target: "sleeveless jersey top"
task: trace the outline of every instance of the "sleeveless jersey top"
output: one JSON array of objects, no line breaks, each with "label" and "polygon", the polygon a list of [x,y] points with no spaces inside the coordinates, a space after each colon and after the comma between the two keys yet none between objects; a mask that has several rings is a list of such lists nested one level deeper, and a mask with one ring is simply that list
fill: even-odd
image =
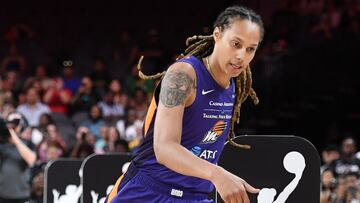
[{"label": "sleeveless jersey top", "polygon": [[[182,132],[181,145],[190,151],[195,155],[212,163],[217,164],[230,130],[232,113],[235,95],[235,85],[232,79],[229,88],[225,89],[215,81],[206,67],[198,58],[191,56],[177,61],[188,63],[194,68],[196,75],[196,97],[193,103],[184,109]],[[202,193],[210,193],[213,189],[213,184],[209,181],[194,177],[186,176],[173,171],[165,166],[158,163],[155,156],[153,146],[154,124],[156,113],[156,109],[159,99],[159,88],[157,88],[149,108],[144,125],[144,138],[132,162],[139,171],[162,183],[181,189]],[[175,153],[171,156],[177,156]]]}]

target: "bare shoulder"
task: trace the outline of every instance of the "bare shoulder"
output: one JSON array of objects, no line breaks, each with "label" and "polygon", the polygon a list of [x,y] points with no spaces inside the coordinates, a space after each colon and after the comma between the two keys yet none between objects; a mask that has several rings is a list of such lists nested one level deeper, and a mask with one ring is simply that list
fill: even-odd
[{"label": "bare shoulder", "polygon": [[196,76],[194,68],[188,63],[184,62],[177,62],[173,64],[168,68],[167,73],[174,72],[180,72],[184,73],[188,75],[194,80],[196,79]]},{"label": "bare shoulder", "polygon": [[162,81],[160,95],[160,100],[162,104],[166,107],[170,108],[181,105],[186,106],[190,103],[192,103],[192,99],[194,95],[196,84],[196,76],[195,71],[191,65],[187,63],[181,62],[177,62],[170,66],[165,75]]}]

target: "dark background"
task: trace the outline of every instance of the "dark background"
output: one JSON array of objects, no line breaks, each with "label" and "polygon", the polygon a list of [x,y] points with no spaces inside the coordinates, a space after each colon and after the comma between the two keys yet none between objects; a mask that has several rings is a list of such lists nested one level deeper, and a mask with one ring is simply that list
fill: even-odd
[{"label": "dark background", "polygon": [[[355,1],[342,0],[325,1],[325,7],[321,12],[309,13],[306,9],[301,11],[300,1],[268,1],[264,0],[250,1],[193,1],[187,0],[175,1],[67,1],[2,1],[0,7],[0,32],[3,36],[0,40],[0,58],[4,56],[9,46],[4,36],[11,25],[19,23],[29,25],[35,33],[31,40],[24,40],[19,49],[28,57],[30,69],[40,62],[46,62],[53,70],[57,69],[61,60],[67,57],[73,58],[78,72],[87,71],[95,56],[107,56],[121,32],[128,31],[134,44],[140,45],[149,30],[156,29],[159,34],[161,44],[165,53],[163,61],[164,67],[173,61],[174,56],[183,50],[186,37],[206,32],[206,27],[210,27],[218,13],[227,6],[239,3],[250,7],[262,15],[267,30],[264,41],[253,64],[254,85],[260,99],[260,105],[254,109],[249,101],[243,106],[241,124],[238,133],[243,134],[291,134],[304,137],[312,142],[319,150],[327,143],[337,143],[347,135],[358,136],[360,115],[359,101],[360,87],[358,79],[359,55],[359,15],[348,17],[351,10],[358,10]],[[342,23],[330,29],[330,37],[320,31],[314,32],[314,27],[323,23],[323,16],[329,16],[334,9],[340,9]]]}]

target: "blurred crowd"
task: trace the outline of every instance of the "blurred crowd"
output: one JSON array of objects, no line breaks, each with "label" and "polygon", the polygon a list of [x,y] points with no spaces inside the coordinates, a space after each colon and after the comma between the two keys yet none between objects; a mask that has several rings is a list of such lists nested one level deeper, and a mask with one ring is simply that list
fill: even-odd
[{"label": "blurred crowd", "polygon": [[[90,58],[81,53],[57,56],[49,60],[49,56],[42,55],[36,40],[38,33],[30,24],[17,24],[11,25],[4,33],[5,46],[1,48],[4,52],[0,54],[0,109],[1,117],[11,124],[14,131],[8,140],[1,140],[0,173],[0,202],[23,202],[30,198],[32,203],[42,202],[44,167],[47,162],[64,157],[78,158],[82,159],[93,153],[129,152],[134,154],[142,139],[142,128],[146,113],[155,85],[154,81],[142,80],[137,77],[137,61],[141,55],[145,55],[144,68],[145,73],[155,73],[165,68],[182,51],[180,46],[177,53],[168,53],[161,42],[162,38],[158,30],[150,29],[142,39],[135,38],[127,31],[121,32],[111,46],[104,47]],[[299,1],[289,0],[273,13],[271,21],[266,30],[266,36],[253,67],[255,88],[260,96],[262,104],[256,111],[244,109],[244,118],[239,133],[256,134],[288,134],[296,131],[297,135],[305,137],[322,148],[323,165],[321,169],[321,203],[354,203],[360,201],[360,188],[359,184],[360,165],[356,139],[350,137],[346,138],[340,136],[342,130],[349,130],[351,134],[359,134],[359,128],[348,126],[359,122],[360,110],[350,106],[356,103],[355,99],[359,94],[357,80],[351,80],[348,76],[339,74],[339,65],[342,72],[351,73],[352,69],[345,65],[353,62],[350,58],[360,38],[360,0],[305,0]],[[337,115],[340,119],[327,122],[328,114]],[[342,112],[333,107],[339,102],[342,108]],[[325,137],[320,138],[315,135],[326,133]],[[7,193],[6,186],[15,192]],[[209,29],[203,29],[204,34],[209,34]],[[330,88],[337,92],[322,91]],[[338,53],[350,51],[340,57]],[[339,60],[327,60],[336,56]],[[10,157],[17,161],[6,161]],[[326,143],[336,143],[327,147]],[[319,75],[324,76],[319,81]],[[319,116],[314,115],[317,110]]]},{"label": "blurred crowd", "polygon": [[336,145],[329,145],[322,151],[321,155],[323,163],[321,167],[321,192],[320,203],[356,203],[360,202],[360,152],[357,151],[357,144],[356,140],[352,137],[346,137],[342,142],[340,146]]},{"label": "blurred crowd", "polygon": [[[141,141],[142,135],[142,128],[145,116],[152,94],[155,85],[154,81],[144,81],[137,77],[138,71],[136,64],[131,62],[129,57],[128,61],[120,61],[120,51],[114,51],[114,59],[118,60],[108,66],[104,59],[99,57],[95,57],[92,69],[86,74],[77,74],[74,67],[76,63],[71,59],[62,60],[59,66],[50,68],[41,63],[31,67],[28,58],[21,54],[18,48],[15,37],[11,37],[12,41],[10,46],[8,55],[3,58],[1,63],[0,98],[0,111],[2,116],[15,132],[16,136],[10,136],[9,140],[1,140],[1,166],[7,169],[0,172],[0,202],[10,202],[10,199],[18,199],[19,203],[30,197],[26,194],[31,190],[31,202],[42,202],[44,171],[45,163],[65,157],[83,159],[94,153],[101,154],[105,153],[124,152],[134,153]],[[132,51],[137,53],[136,56],[143,55],[152,60],[162,56],[160,51],[153,48],[138,50],[134,47]],[[19,137],[28,149],[22,153],[13,141]],[[26,161],[24,152],[36,156],[36,160]],[[18,31],[9,30],[9,32],[20,32],[18,25],[14,25]],[[149,34],[150,38],[156,34],[152,30]],[[17,160],[16,163],[9,161],[11,157]],[[56,69],[60,72],[52,72],[51,69]],[[109,72],[110,68],[118,73]],[[8,188],[2,191],[2,186]],[[9,37],[10,33],[6,33],[6,37]],[[145,62],[149,66],[150,62]],[[29,173],[29,178],[25,175]]]}]

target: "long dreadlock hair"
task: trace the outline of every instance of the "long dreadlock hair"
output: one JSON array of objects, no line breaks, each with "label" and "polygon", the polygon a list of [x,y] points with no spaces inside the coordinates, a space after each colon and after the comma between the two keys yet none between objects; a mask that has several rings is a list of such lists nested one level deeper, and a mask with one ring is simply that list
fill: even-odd
[{"label": "long dreadlock hair", "polygon": [[[234,141],[235,135],[234,128],[236,123],[238,124],[240,121],[240,111],[242,103],[250,96],[256,106],[260,102],[256,94],[256,93],[252,87],[252,75],[251,70],[249,65],[240,75],[235,78],[235,96],[236,94],[235,103],[233,109],[231,123],[231,127],[228,139],[231,144],[237,147],[249,149],[251,147],[248,145],[239,144]],[[260,36],[262,40],[264,34],[264,30],[263,23],[260,16],[252,10],[245,7],[239,6],[233,6],[229,7],[219,15],[214,24],[214,28],[218,28],[223,31],[231,26],[233,22],[237,19],[244,20],[248,20],[258,25],[260,29]],[[213,51],[215,43],[214,39],[212,35],[204,36],[195,36],[197,35],[187,38],[186,43],[186,50],[175,60],[178,60],[191,55],[196,57],[202,59],[209,56]],[[138,62],[139,76],[143,79],[156,79],[161,78],[165,75],[166,71],[152,75],[145,75],[141,70],[141,66],[143,58],[143,55]]]}]

